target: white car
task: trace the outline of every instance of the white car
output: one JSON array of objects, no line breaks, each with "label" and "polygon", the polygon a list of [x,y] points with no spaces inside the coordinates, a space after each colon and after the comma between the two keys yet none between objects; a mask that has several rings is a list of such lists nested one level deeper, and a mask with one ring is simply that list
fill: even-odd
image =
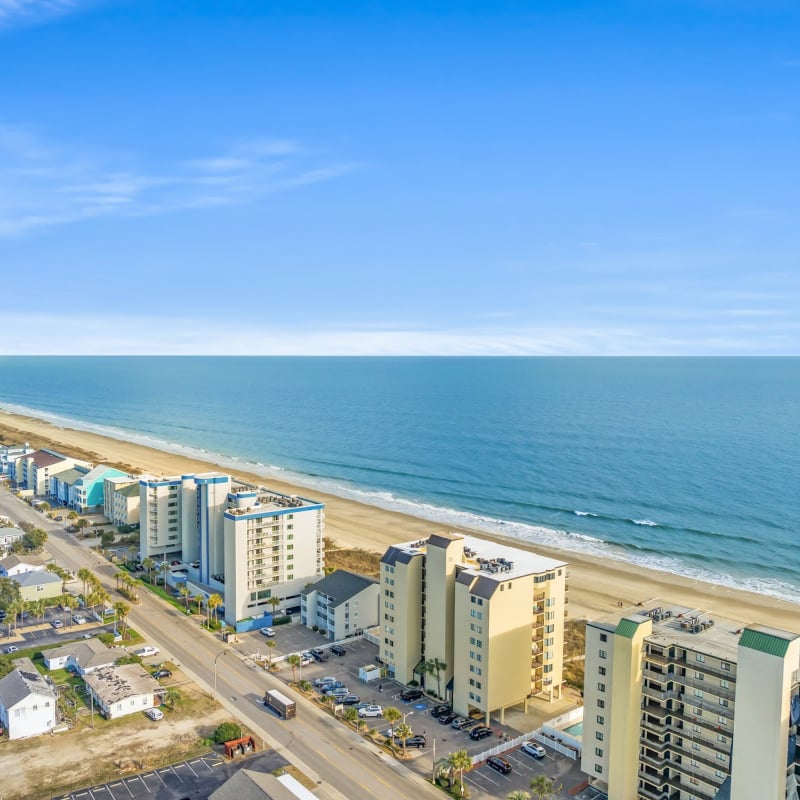
[{"label": "white car", "polygon": [[146,715],[153,721],[159,721],[163,719],[164,715],[162,711],[155,708],[151,708],[145,711]]},{"label": "white car", "polygon": [[83,615],[77,614],[72,617],[74,623],[79,625],[84,624],[88,621],[86,619]]},{"label": "white car", "polygon": [[525,741],[521,747],[521,751],[537,759],[545,758],[546,753],[544,747],[532,741]]},{"label": "white car", "polygon": [[383,713],[382,707],[378,705],[370,705],[365,707],[358,710],[358,715],[360,718],[373,717],[382,717]]},{"label": "white car", "polygon": [[59,629],[63,627],[63,622],[60,620],[56,619],[51,622],[52,627],[56,629]]},{"label": "white car", "polygon": [[153,646],[148,645],[132,652],[134,655],[142,658],[154,656],[158,655],[160,653],[159,649]]},{"label": "white car", "polygon": [[301,661],[301,666],[306,666],[314,663],[314,659],[312,655],[307,652],[303,652],[300,657]]},{"label": "white car", "polygon": [[6,652],[7,654],[11,654],[17,652],[18,652],[18,647],[13,645],[10,646],[6,648]]},{"label": "white car", "polygon": [[267,636],[267,637],[271,637],[275,636],[275,630],[271,627],[266,627],[260,629],[261,634]]}]

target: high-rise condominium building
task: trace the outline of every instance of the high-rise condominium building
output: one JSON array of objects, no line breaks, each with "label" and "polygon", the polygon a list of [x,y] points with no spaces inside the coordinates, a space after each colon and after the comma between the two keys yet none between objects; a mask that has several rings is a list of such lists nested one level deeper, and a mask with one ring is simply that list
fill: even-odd
[{"label": "high-rise condominium building", "polygon": [[754,626],[691,609],[650,601],[646,608],[629,609],[587,624],[585,673],[582,769],[618,800],[797,800],[796,767],[796,727],[800,719],[800,636],[764,626]]},{"label": "high-rise condominium building", "polygon": [[459,534],[433,534],[426,539],[391,546],[381,559],[381,657],[397,680],[407,683],[413,680],[423,681],[427,689],[452,700],[453,708],[462,715],[476,710],[488,715],[522,703],[534,695],[561,696],[567,564],[531,552]]},{"label": "high-rise condominium building", "polygon": [[[231,623],[281,608],[300,607],[300,593],[307,584],[318,580],[323,572],[324,505],[304,498],[283,495],[257,487],[238,487],[229,494],[229,507],[224,513],[224,548],[225,620]],[[276,597],[281,603],[272,606]]]}]

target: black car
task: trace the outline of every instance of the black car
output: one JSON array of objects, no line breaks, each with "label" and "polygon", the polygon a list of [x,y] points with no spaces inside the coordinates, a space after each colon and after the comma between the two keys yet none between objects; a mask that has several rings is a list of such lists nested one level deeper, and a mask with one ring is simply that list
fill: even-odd
[{"label": "black car", "polygon": [[[426,737],[423,735],[415,735],[408,738],[405,742],[406,748],[412,747],[421,748],[426,746]],[[401,746],[403,745],[403,741],[401,738],[395,737],[394,741],[396,745]]]},{"label": "black car", "polygon": [[330,652],[338,656],[343,656],[346,652],[345,648],[339,645],[334,645],[330,647]]},{"label": "black car", "polygon": [[492,730],[485,726],[479,726],[472,729],[469,734],[470,739],[477,741],[492,735]]},{"label": "black car", "polygon": [[439,723],[443,725],[451,725],[453,721],[457,718],[457,715],[451,711],[443,715],[438,718]]},{"label": "black car", "polygon": [[414,701],[419,699],[423,697],[423,692],[418,689],[407,689],[402,692],[400,696],[402,701],[409,702]]},{"label": "black car", "polygon": [[328,660],[329,656],[323,650],[318,648],[315,648],[309,651],[314,658],[318,662],[324,662]]},{"label": "black car", "polygon": [[172,677],[171,671],[167,669],[160,669],[152,672],[152,677],[159,679],[162,678],[168,678]]},{"label": "black car", "polygon": [[512,770],[511,764],[504,758],[500,756],[490,756],[487,760],[487,765],[499,772],[505,774],[509,774]]},{"label": "black car", "polygon": [[346,706],[357,705],[360,703],[360,698],[358,695],[350,694],[344,697],[341,701],[341,704]]},{"label": "black car", "polygon": [[452,707],[447,704],[441,704],[433,707],[430,712],[433,717],[437,718],[452,711]]}]

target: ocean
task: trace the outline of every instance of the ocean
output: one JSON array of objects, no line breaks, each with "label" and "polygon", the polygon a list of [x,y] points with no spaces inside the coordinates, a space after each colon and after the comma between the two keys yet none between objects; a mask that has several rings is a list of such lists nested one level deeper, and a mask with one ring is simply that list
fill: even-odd
[{"label": "ocean", "polygon": [[0,362],[0,407],[55,422],[215,461],[232,470],[246,470],[304,485],[312,497],[315,489],[429,519],[456,529],[468,527],[568,550],[608,557],[800,602],[800,358],[325,358],[245,357],[1,357]]}]

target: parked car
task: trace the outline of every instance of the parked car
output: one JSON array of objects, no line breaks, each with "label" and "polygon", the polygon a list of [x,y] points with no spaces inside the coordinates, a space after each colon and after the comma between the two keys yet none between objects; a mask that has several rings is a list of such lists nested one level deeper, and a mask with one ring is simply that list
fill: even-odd
[{"label": "parked car", "polygon": [[353,694],[349,694],[342,698],[341,703],[348,706],[353,705],[358,705],[360,701],[360,696]]},{"label": "parked car", "polygon": [[314,663],[314,659],[310,652],[303,652],[300,657],[301,662],[301,666],[306,666],[310,664]]},{"label": "parked car", "polygon": [[[421,748],[426,746],[426,737],[423,735],[415,735],[408,738],[405,742],[405,747],[407,748],[412,747]],[[396,745],[403,746],[403,741],[400,737],[395,737],[394,741]]]},{"label": "parked car", "polygon": [[152,673],[152,677],[157,679],[164,678],[169,678],[173,676],[170,670],[162,668],[157,670]]},{"label": "parked car", "polygon": [[470,739],[477,741],[492,735],[492,732],[490,728],[481,725],[474,728],[469,732]]},{"label": "parked car", "polygon": [[274,628],[270,627],[265,627],[260,629],[260,633],[265,636],[270,637],[275,637],[275,632]]},{"label": "parked car", "polygon": [[160,651],[157,647],[147,645],[134,651],[133,650],[133,655],[143,658],[158,655]]},{"label": "parked car", "polygon": [[154,708],[150,708],[145,711],[145,713],[151,720],[155,721],[159,721],[163,719],[164,715],[162,711],[158,709]]},{"label": "parked car", "polygon": [[337,679],[329,675],[324,677],[314,679],[314,686],[320,687],[324,684],[329,683],[334,683]]},{"label": "parked car", "polygon": [[509,774],[512,770],[511,763],[501,756],[490,756],[487,760],[487,765],[490,767],[503,774]]},{"label": "parked car", "polygon": [[527,741],[521,745],[521,751],[537,759],[545,758],[546,753],[544,747],[532,741]]},{"label": "parked car", "polygon": [[373,717],[383,717],[383,710],[381,706],[372,704],[358,710],[358,715],[360,718]]},{"label": "parked car", "polygon": [[468,718],[465,724],[462,725],[460,729],[465,732],[468,731],[476,726],[482,725],[481,719]]},{"label": "parked car", "polygon": [[451,725],[454,729],[461,730],[469,726],[471,721],[469,718],[461,716],[457,716],[452,721]]},{"label": "parked car", "polygon": [[85,639],[89,639],[94,637],[96,634],[93,632],[88,632],[81,634],[81,638]]},{"label": "parked car", "polygon": [[330,647],[330,652],[337,656],[343,656],[346,652],[345,648],[340,645],[336,644]]},{"label": "parked car", "polygon": [[438,718],[439,723],[443,725],[451,725],[453,721],[457,718],[457,715],[451,711],[451,712],[443,715]]},{"label": "parked car", "polygon": [[440,704],[435,706],[430,710],[430,714],[434,717],[437,718],[452,711],[452,707],[448,704]]},{"label": "parked car", "polygon": [[325,694],[327,694],[339,700],[340,700],[350,694],[349,690],[345,687],[338,687],[330,690]]},{"label": "parked car", "polygon": [[63,623],[60,619],[56,619],[51,621],[51,624],[53,628],[58,629],[63,627]]},{"label": "parked car", "polygon": [[78,614],[74,614],[72,618],[73,622],[78,625],[83,624],[87,622],[86,618],[82,615]]},{"label": "parked car", "polygon": [[18,647],[13,645],[10,646],[6,648],[6,652],[7,654],[11,654],[17,652],[18,652]]},{"label": "parked car", "polygon": [[418,689],[410,688],[403,691],[400,696],[402,701],[409,702],[414,701],[419,699],[423,697],[423,692]]},{"label": "parked car", "polygon": [[321,663],[327,661],[329,657],[322,649],[318,648],[313,648],[310,652],[313,657],[317,661]]}]

